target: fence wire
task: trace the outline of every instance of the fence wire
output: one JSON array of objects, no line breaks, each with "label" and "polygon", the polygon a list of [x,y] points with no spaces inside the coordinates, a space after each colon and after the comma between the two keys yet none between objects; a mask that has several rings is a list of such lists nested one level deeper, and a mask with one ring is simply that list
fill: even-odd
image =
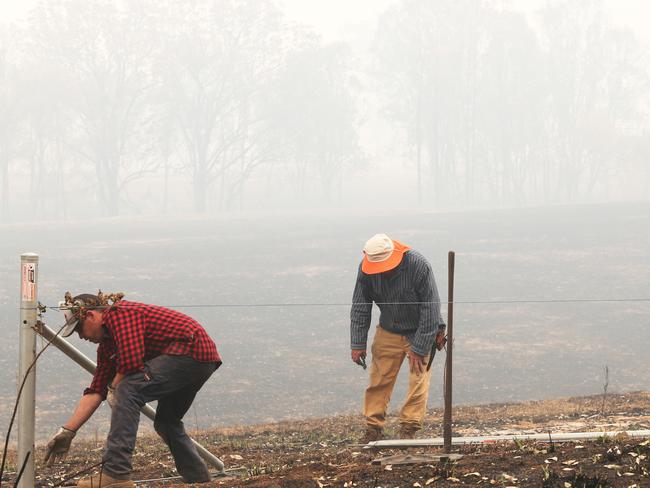
[{"label": "fence wire", "polygon": [[[519,299],[476,299],[445,301],[422,301],[400,302],[303,302],[299,303],[293,302],[234,303],[174,304],[160,305],[165,307],[178,309],[187,308],[270,308],[275,307],[279,308],[300,307],[346,307],[370,305],[426,305],[430,304],[445,305],[452,303],[456,305],[495,305],[518,304],[560,304],[583,303],[609,303],[650,302],[650,298],[642,297],[624,297],[622,298],[585,298],[547,299],[541,298]],[[48,310],[61,310],[67,307],[46,305]],[[29,307],[22,310],[33,310],[38,307]]]}]

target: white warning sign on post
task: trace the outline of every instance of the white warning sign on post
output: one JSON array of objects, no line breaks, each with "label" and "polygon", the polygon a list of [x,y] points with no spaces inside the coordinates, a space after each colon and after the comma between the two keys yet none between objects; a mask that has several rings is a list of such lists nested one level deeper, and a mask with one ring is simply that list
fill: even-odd
[{"label": "white warning sign on post", "polygon": [[36,263],[23,263],[22,268],[22,280],[21,278],[22,286],[22,301],[31,301],[35,300],[36,296]]}]

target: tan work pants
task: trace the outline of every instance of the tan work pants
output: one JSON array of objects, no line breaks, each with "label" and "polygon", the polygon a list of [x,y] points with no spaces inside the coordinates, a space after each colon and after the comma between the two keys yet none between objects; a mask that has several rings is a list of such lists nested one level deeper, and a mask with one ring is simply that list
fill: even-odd
[{"label": "tan work pants", "polygon": [[[406,356],[410,351],[410,345],[405,336],[388,332],[378,325],[371,349],[372,359],[370,370],[370,383],[365,393],[364,412],[368,426],[383,428],[385,421],[387,409],[399,370]],[[418,428],[422,426],[427,403],[431,371],[426,371],[419,376],[414,373],[409,372],[409,386],[407,396],[400,412],[400,423]]]}]

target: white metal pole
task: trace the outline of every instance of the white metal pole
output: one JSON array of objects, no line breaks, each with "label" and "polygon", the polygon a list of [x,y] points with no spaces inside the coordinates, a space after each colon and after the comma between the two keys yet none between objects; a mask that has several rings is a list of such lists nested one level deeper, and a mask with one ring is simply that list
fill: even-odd
[{"label": "white metal pole", "polygon": [[37,319],[38,291],[38,255],[33,253],[26,253],[21,255],[21,304],[20,315],[18,388],[27,374],[28,374],[20,399],[18,410],[18,455],[16,469],[17,473],[21,468],[26,458],[27,460],[23,474],[17,488],[34,488],[34,442],[35,420],[35,388],[36,382],[35,367],[28,372],[29,367],[34,362],[36,354],[36,335],[35,328]]}]

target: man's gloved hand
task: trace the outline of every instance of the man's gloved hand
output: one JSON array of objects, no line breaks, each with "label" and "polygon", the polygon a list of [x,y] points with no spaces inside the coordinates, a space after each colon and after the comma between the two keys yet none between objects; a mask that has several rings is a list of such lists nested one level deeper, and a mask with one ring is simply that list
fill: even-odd
[{"label": "man's gloved hand", "polygon": [[106,397],[107,402],[111,408],[115,407],[117,403],[116,393],[114,388],[109,383],[108,387],[107,398]]},{"label": "man's gloved hand", "polygon": [[59,461],[64,460],[69,450],[72,441],[76,434],[73,430],[61,427],[57,432],[50,440],[47,445],[44,461],[47,465],[51,465]]}]

